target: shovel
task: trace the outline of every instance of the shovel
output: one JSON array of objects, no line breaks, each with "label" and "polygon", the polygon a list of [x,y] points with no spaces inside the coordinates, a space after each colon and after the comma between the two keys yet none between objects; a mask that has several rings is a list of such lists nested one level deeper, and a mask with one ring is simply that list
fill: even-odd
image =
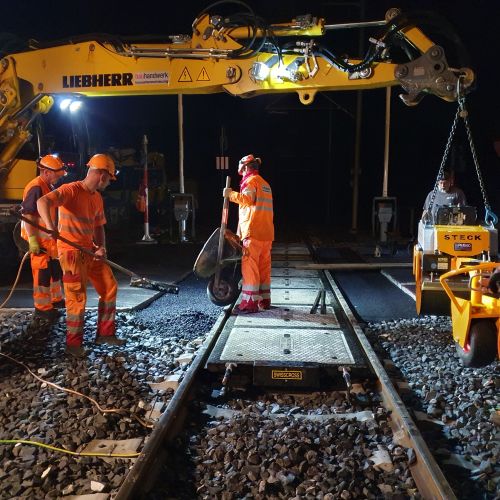
[{"label": "shovel", "polygon": [[[217,291],[220,285],[221,265],[222,261],[225,237],[225,233],[227,225],[229,205],[229,198],[224,198],[223,202],[223,206],[221,224],[220,228],[218,249],[215,272],[214,287]],[[229,188],[231,183],[231,179],[228,175],[226,178],[226,188]]]},{"label": "shovel", "polygon": [[26,218],[20,214],[13,208],[10,213],[22,221],[44,232],[86,254],[103,261],[113,268],[127,275],[131,278],[130,285],[132,287],[148,289],[167,293],[178,294],[179,290],[178,286],[174,284],[159,282],[142,277],[130,270],[123,267],[118,264],[103,257],[97,256],[91,251],[67,239],[55,232],[50,230]]}]

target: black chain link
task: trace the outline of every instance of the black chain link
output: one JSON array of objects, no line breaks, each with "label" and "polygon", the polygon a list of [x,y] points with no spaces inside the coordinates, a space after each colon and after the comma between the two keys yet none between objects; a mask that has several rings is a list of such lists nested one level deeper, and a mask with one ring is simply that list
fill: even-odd
[{"label": "black chain link", "polygon": [[449,136],[446,145],[430,201],[426,216],[424,216],[424,222],[428,222],[431,217],[433,222],[432,209],[437,192],[439,181],[444,172],[444,169],[455,133],[459,118],[462,118],[467,135],[471,152],[473,159],[480,187],[484,205],[486,212],[485,222],[496,224],[496,217],[491,211],[486,192],[474,143],[470,126],[468,120],[468,112],[465,105],[465,96],[461,94],[461,77],[459,77],[457,90],[458,98],[458,107],[454,118]]},{"label": "black chain link", "polygon": [[468,113],[465,106],[465,98],[459,99],[459,104],[461,111],[460,115],[463,119],[474,163],[480,187],[484,205],[487,210],[491,210],[488,201],[487,194],[485,189],[477,155],[475,147],[473,140],[472,134],[468,120]]},{"label": "black chain link", "polygon": [[440,179],[444,172],[444,168],[446,163],[456,130],[459,116],[461,111],[460,103],[455,115],[447,142],[445,148],[437,176],[431,197],[429,205],[427,210],[428,214],[427,221],[431,216],[433,224],[434,222],[432,215],[432,210],[435,199],[437,193],[438,185]]}]

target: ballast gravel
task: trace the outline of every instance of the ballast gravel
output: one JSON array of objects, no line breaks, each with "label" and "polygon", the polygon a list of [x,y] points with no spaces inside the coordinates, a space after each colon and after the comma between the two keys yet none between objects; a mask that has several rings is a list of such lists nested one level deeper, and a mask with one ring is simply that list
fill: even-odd
[{"label": "ballast gravel", "polygon": [[[30,312],[0,313],[0,352],[24,364],[35,374],[44,380],[81,393],[95,400],[104,411],[100,410],[87,399],[60,391],[33,377],[26,368],[0,355],[0,440],[30,440],[74,452],[94,439],[119,440],[147,437],[152,430],[146,426],[154,421],[155,412],[165,408],[173,392],[154,390],[150,384],[159,383],[173,375],[183,375],[189,364],[180,361],[189,354],[195,354],[220,313],[220,308],[211,304],[206,295],[204,282],[190,277],[181,284],[181,292],[178,296],[164,295],[140,312],[117,312],[117,336],[127,339],[127,344],[122,347],[95,345],[96,311],[86,312],[84,343],[89,352],[85,359],[79,360],[65,356],[65,326],[62,318],[47,335],[28,333],[27,328],[32,316]],[[78,457],[30,444],[0,444],[0,498],[41,499],[100,493],[116,493],[133,461],[119,458],[108,461],[93,457]],[[105,412],[114,409],[118,412]]]},{"label": "ballast gravel", "polygon": [[482,368],[464,368],[456,354],[451,332],[451,322],[448,317],[429,316],[421,318],[370,323],[366,329],[366,334],[381,358],[389,358],[407,381],[411,390],[404,396],[405,404],[412,408],[429,446],[443,469],[458,498],[475,499],[500,499],[500,366],[498,362]]}]

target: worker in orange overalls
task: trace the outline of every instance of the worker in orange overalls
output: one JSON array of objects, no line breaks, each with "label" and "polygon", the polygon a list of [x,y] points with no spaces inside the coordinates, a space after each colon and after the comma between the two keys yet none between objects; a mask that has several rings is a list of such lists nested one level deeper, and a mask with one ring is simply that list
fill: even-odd
[{"label": "worker in orange overalls", "polygon": [[86,292],[87,282],[91,282],[99,296],[96,343],[101,344],[123,345],[126,341],[115,336],[116,327],[115,323],[117,284],[110,266],[100,258],[106,257],[106,247],[104,227],[106,222],[101,192],[109,185],[110,181],[115,179],[115,163],[107,154],[95,154],[87,164],[89,168],[85,179],[66,184],[38,199],[38,211],[48,229],[55,230],[55,224],[52,214],[53,207],[59,207],[59,221],[57,230],[62,237],[94,253],[93,257],[58,239],[57,245],[63,276],[67,315],[66,320],[67,330],[66,353],[79,358],[83,357],[87,354],[83,347],[84,317],[87,296]]},{"label": "worker in orange overalls", "polygon": [[[50,235],[23,221],[21,225],[21,235],[29,244],[30,257],[33,280],[33,296],[35,312],[28,329],[32,331],[38,331],[48,329],[58,317],[57,309],[64,306],[61,284],[61,268],[57,259],[57,251],[56,244]],[[61,159],[55,155],[48,154],[37,160],[39,175],[27,184],[23,193],[23,200],[21,204],[21,213],[27,219],[41,226],[45,227],[39,215],[37,208],[37,202],[40,197],[51,192],[59,179],[65,175],[66,169]],[[55,220],[55,209],[52,216]]]},{"label": "worker in orange overalls", "polygon": [[231,201],[239,205],[239,214],[238,233],[243,243],[242,270],[242,300],[238,307],[238,313],[254,313],[271,307],[271,250],[274,237],[273,212],[273,201],[271,187],[259,174],[261,159],[250,154],[242,158],[239,163],[238,172],[242,177],[239,193],[229,188],[224,188],[223,196]]}]

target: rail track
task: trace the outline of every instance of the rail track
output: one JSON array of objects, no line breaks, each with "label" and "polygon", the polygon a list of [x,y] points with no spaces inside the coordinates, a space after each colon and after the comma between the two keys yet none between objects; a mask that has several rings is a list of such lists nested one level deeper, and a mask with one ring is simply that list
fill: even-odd
[{"label": "rail track", "polygon": [[[117,494],[118,499],[146,498],[150,495],[166,498],[189,498],[195,496],[206,498],[243,498],[247,495],[262,498],[334,498],[381,497],[389,493],[397,493],[412,497],[451,499],[455,496],[384,369],[363,333],[330,273],[307,276],[294,270],[299,257],[286,254],[273,256],[273,263],[280,263],[273,274],[273,300],[286,289],[291,293],[296,282],[314,295],[323,314],[310,314],[306,328],[342,336],[346,345],[357,346],[359,351],[350,350],[350,362],[328,363],[322,355],[319,362],[303,361],[297,336],[304,335],[304,306],[310,310],[314,304],[290,305],[278,304],[266,323],[283,351],[299,351],[298,360],[283,360],[258,350],[253,361],[247,358],[248,335],[239,347],[243,362],[240,370],[236,359],[226,359],[217,352],[222,338],[226,347],[231,334],[239,329],[230,308],[219,318],[125,481]],[[267,333],[260,322],[253,323],[245,317],[246,329],[260,346],[264,341],[259,336]],[[320,383],[317,387],[294,383],[297,371],[309,384]],[[225,367],[225,373],[216,370],[217,361]],[[273,370],[281,375],[277,382],[273,377]],[[291,340],[282,343],[286,335],[291,335]],[[315,286],[309,290],[310,280],[314,280]],[[284,288],[275,288],[276,281]]]},{"label": "rail track", "polygon": [[[180,349],[170,346],[170,361],[165,364],[166,348],[151,329],[151,337],[144,336],[147,329],[136,334],[133,321],[129,354],[99,352],[89,362],[70,368],[72,378],[83,369],[89,371],[84,380],[77,378],[74,386],[81,389],[98,371],[109,370],[111,378],[121,377],[139,387],[142,396],[120,414],[107,416],[76,397],[68,398],[66,417],[105,421],[96,436],[86,437],[80,445],[62,446],[74,454],[61,460],[56,450],[49,456],[0,445],[0,478],[6,478],[13,465],[26,486],[17,491],[25,498],[39,498],[48,478],[55,482],[81,467],[80,477],[73,488],[66,486],[64,495],[90,493],[89,488],[103,498],[133,499],[140,498],[373,498],[395,495],[411,498],[456,498],[454,494],[355,317],[330,272],[297,269],[311,259],[306,246],[278,245],[273,256],[272,310],[258,315],[237,316],[230,306],[220,314],[201,345],[201,332],[188,332],[193,342],[181,341],[191,351],[181,363]],[[17,441],[43,435],[46,411],[40,413],[41,424],[25,429],[8,420],[2,438],[15,424]],[[35,358],[24,360],[32,371],[49,379],[52,372],[41,367]],[[56,398],[43,384],[26,397]],[[153,378],[148,360],[156,357],[159,364]],[[322,347],[320,352],[310,348],[318,338]],[[46,497],[62,496],[55,488]],[[30,484],[30,469],[37,480]],[[143,385],[149,377],[148,395]],[[19,365],[14,372],[19,375],[23,370]],[[92,395],[93,388],[80,391]]]}]

